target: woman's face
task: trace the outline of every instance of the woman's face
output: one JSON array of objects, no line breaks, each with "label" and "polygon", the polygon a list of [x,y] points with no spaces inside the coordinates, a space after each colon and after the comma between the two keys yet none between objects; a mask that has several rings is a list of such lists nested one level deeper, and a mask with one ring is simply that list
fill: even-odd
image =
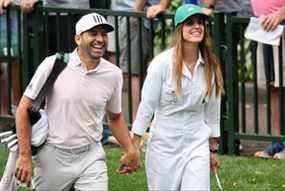
[{"label": "woman's face", "polygon": [[188,42],[195,43],[199,43],[203,40],[205,31],[205,21],[201,16],[197,15],[193,15],[185,20],[182,24],[183,26],[182,31],[183,35],[183,39]]}]

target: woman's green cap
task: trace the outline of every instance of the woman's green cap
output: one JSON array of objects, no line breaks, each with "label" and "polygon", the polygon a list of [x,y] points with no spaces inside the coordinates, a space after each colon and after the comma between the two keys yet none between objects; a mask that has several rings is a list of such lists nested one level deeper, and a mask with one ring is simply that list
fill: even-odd
[{"label": "woman's green cap", "polygon": [[209,16],[208,15],[204,13],[202,8],[196,5],[192,4],[187,4],[180,6],[176,11],[174,20],[175,22],[175,27],[177,27],[177,25],[183,22],[189,17],[197,14],[203,16],[206,20]]}]

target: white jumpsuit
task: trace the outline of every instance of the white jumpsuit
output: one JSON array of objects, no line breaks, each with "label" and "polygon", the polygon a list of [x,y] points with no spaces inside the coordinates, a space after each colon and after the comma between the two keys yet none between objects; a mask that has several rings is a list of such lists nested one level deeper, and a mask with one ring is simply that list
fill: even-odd
[{"label": "white jumpsuit", "polygon": [[165,51],[154,58],[149,67],[142,91],[142,98],[132,130],[135,134],[142,135],[149,126],[154,113],[153,126],[150,131],[150,137],[147,148],[146,155],[146,169],[148,186],[149,190],[194,190],[201,191],[210,189],[209,146],[208,141],[210,137],[220,137],[220,98],[215,96],[215,91],[212,92],[212,96],[206,98],[206,83],[204,77],[204,62],[200,54],[192,76],[185,64],[183,69],[182,90],[180,95],[176,95],[175,90],[175,83],[172,79],[172,61],[173,48]]}]

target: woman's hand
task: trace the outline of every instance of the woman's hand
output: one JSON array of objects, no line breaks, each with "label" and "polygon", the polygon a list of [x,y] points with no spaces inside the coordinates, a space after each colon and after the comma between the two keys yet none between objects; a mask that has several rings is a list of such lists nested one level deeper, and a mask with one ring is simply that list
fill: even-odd
[{"label": "woman's hand", "polygon": [[130,151],[125,154],[122,156],[120,161],[121,163],[120,167],[115,171],[120,174],[129,173],[135,172],[140,167],[140,163],[139,150],[133,150],[135,151]]},{"label": "woman's hand", "polygon": [[212,172],[217,171],[220,165],[220,163],[219,158],[217,152],[210,152],[210,168]]}]

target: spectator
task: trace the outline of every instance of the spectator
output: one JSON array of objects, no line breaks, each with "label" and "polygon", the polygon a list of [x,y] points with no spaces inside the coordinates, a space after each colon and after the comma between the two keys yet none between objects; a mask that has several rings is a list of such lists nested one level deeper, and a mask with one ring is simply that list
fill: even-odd
[{"label": "spectator", "polygon": [[[280,47],[273,47],[269,45],[263,45],[259,43],[257,53],[257,57],[263,57],[263,61],[266,80],[269,83],[271,95],[270,99],[271,103],[272,129],[274,135],[280,135],[280,120],[284,117],[279,110],[279,100],[283,98],[285,102],[285,97],[280,97],[279,90],[280,92],[280,88],[284,89],[285,81],[283,81],[283,87],[280,87],[279,72],[282,72],[284,77],[285,65],[284,67],[285,59],[285,31],[282,36],[282,39]],[[266,31],[274,30],[285,18],[285,0],[272,0],[268,1],[256,0],[251,0],[252,7],[255,15],[260,18],[262,26]],[[283,143],[279,141],[273,141],[271,145],[263,151],[259,151],[255,153],[255,157],[261,157],[265,158],[272,157],[279,159],[285,159],[285,151]],[[283,70],[279,71],[279,50],[282,46],[282,56],[283,60],[282,64]],[[261,66],[257,68],[263,67]]]},{"label": "spectator", "polygon": [[150,137],[147,148],[145,161],[148,187],[149,190],[209,190],[210,186],[210,165],[212,170],[217,170],[219,163],[217,152],[220,133],[220,100],[223,89],[223,81],[219,63],[212,51],[212,45],[210,36],[205,23],[208,16],[201,7],[191,4],[187,4],[178,8],[175,14],[175,33],[172,47],[156,56],[150,64],[146,78],[142,90],[142,96],[137,115],[133,125],[132,131],[134,134],[133,142],[138,146],[142,136],[149,125],[153,116],[153,125],[150,129]]},{"label": "spectator", "polygon": [[110,7],[111,0],[89,0],[90,4],[90,8],[105,9],[109,9]]},{"label": "spectator", "polygon": [[166,10],[169,5],[170,1],[168,0],[159,0],[161,1],[153,0],[147,0],[149,1],[141,0],[136,0],[135,9],[135,11],[141,11],[145,9],[146,9],[147,13],[147,18],[153,19],[158,15]]},{"label": "spectator", "polygon": [[199,5],[205,8],[205,12],[207,15],[211,15],[213,11],[215,8],[216,4],[218,0],[207,0],[203,1],[195,0],[184,0],[184,3],[187,4],[191,3],[194,4]]},{"label": "spectator", "polygon": [[[197,4],[202,6],[202,5],[213,10],[214,9],[218,11],[227,12],[236,12],[239,14],[237,15],[246,16],[251,16],[252,14],[252,12],[249,0],[214,0],[184,0],[184,3],[190,3]],[[210,10],[209,12],[211,13],[212,11]]]},{"label": "spectator", "polygon": [[[48,46],[48,55],[54,54],[55,52],[64,51],[71,51],[73,47],[70,47],[69,44],[63,42],[71,41],[70,40],[66,34],[71,33],[70,37],[71,36],[73,35],[72,30],[71,30],[66,27],[62,27],[62,26],[59,28],[60,34],[65,34],[60,36],[60,39],[58,39],[56,34],[56,30],[50,30],[49,35],[48,33],[49,37]],[[63,8],[87,9],[90,8],[90,4],[89,0],[79,0],[81,1],[73,0],[66,0],[62,1],[54,0],[43,0],[43,6],[47,6]],[[21,9],[26,12],[30,12],[34,7],[36,3],[41,2],[41,0],[17,0],[20,1]],[[54,28],[55,25],[56,27],[56,21],[57,19],[55,15],[50,15],[49,17],[48,24],[50,28]],[[68,19],[66,15],[61,15],[59,19],[60,24],[65,23],[66,23]],[[5,6],[4,7],[8,6],[12,1],[13,0],[0,0],[1,1],[6,2],[2,4]],[[59,47],[57,47],[57,44],[59,44]],[[60,41],[60,43],[57,42]]]},{"label": "spectator", "polygon": [[[10,45],[10,54],[13,58],[11,64],[11,70],[12,71],[8,71],[8,63],[4,62],[5,61],[0,60],[0,70],[2,70],[3,75],[0,75],[1,81],[1,97],[0,104],[1,108],[0,109],[0,113],[5,114],[9,114],[8,103],[7,105],[8,99],[8,72],[12,77],[11,85],[12,87],[11,96],[12,94],[11,107],[10,105],[13,114],[15,110],[15,106],[18,104],[20,97],[20,78],[19,80],[20,66],[19,61],[16,57],[19,55],[18,50],[18,28],[17,11],[10,11],[9,17],[10,21],[11,30]],[[0,15],[0,30],[0,57],[8,56],[8,52],[7,29],[7,17],[2,13],[7,13],[4,9],[11,2],[8,0],[0,0]],[[19,4],[19,0],[14,0],[12,4]]]},{"label": "spectator", "polygon": [[[46,6],[52,6],[64,8],[78,8],[85,9],[90,8],[89,0],[79,0],[81,1],[73,0],[67,0],[63,1],[53,0],[43,0],[43,4]],[[25,11],[31,11],[36,3],[40,1],[41,0],[21,0],[21,6],[24,12]],[[8,1],[10,0],[5,0]]]},{"label": "spectator", "polygon": [[[107,171],[104,152],[100,142],[102,130],[101,122],[106,110],[111,130],[114,135],[127,152],[122,158],[121,162],[125,169],[118,169],[119,173],[131,172],[137,169],[139,165],[138,153],[132,143],[125,123],[121,111],[121,104],[122,82],[121,70],[106,60],[102,58],[106,48],[108,40],[107,33],[113,31],[113,26],[109,24],[103,16],[95,13],[91,13],[82,17],[77,23],[75,28],[76,30],[75,40],[77,47],[73,52],[69,54],[69,61],[66,67],[60,74],[55,82],[53,90],[47,98],[45,106],[49,123],[49,133],[45,144],[39,151],[36,156],[35,163],[35,190],[69,190],[73,185],[76,190],[107,190]],[[19,148],[19,155],[17,160],[15,176],[22,182],[30,184],[32,173],[32,163],[30,141],[31,127],[27,112],[27,109],[33,104],[33,100],[37,95],[52,68],[56,56],[49,56],[41,63],[22,97],[16,113],[16,123]]]},{"label": "spectator", "polygon": [[[142,33],[142,42],[139,41],[139,29],[138,22],[137,18],[133,17],[130,18],[130,50],[132,54],[128,55],[127,32],[127,17],[119,17],[119,24],[120,22],[119,31],[119,36],[120,54],[119,63],[125,74],[127,74],[128,70],[128,59],[131,55],[131,67],[132,75],[131,79],[132,89],[132,111],[133,109],[132,118],[134,119],[136,115],[137,110],[140,97],[139,95],[140,89],[140,65],[141,61],[140,59],[142,56],[142,61],[143,67],[147,67],[146,66],[150,59],[150,45],[149,23],[145,22]],[[169,0],[150,0],[146,1],[144,0],[112,0],[111,7],[112,10],[125,11],[142,11],[153,5],[160,7],[159,11],[152,12],[152,17],[164,11],[167,7],[169,3]],[[115,40],[110,42],[109,50],[115,52]],[[140,43],[142,43],[142,50],[143,54],[140,56],[139,47]]]}]

